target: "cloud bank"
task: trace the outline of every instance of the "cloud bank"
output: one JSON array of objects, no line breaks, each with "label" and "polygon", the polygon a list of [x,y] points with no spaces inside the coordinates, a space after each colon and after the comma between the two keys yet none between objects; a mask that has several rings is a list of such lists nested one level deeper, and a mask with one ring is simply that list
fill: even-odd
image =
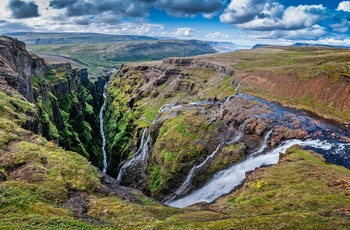
[{"label": "cloud bank", "polygon": [[38,17],[40,16],[38,10],[38,5],[34,2],[27,2],[20,0],[11,0],[8,6],[9,8],[12,12],[12,16],[17,19],[27,18]]},{"label": "cloud bank", "polygon": [[[276,39],[299,40],[305,39],[318,40],[333,37],[349,39],[350,17],[350,1],[340,1],[337,7],[333,2],[333,8],[328,8],[326,2],[319,4],[310,4],[305,0],[305,4],[295,4],[282,0],[152,0],[25,0],[0,0],[0,32],[8,30],[63,31],[96,32],[103,33],[155,35],[228,40],[238,36],[245,36],[252,39]],[[198,29],[194,24],[183,24],[175,26],[167,22],[173,22],[180,17],[182,22],[191,21],[203,23]],[[158,15],[169,21],[155,20],[154,15]]]}]

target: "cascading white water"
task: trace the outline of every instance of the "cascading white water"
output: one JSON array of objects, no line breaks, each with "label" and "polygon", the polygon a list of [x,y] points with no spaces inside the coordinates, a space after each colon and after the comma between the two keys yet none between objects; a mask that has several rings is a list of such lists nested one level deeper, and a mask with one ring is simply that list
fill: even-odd
[{"label": "cascading white water", "polygon": [[237,143],[243,136],[244,135],[240,132],[236,135],[235,136],[231,141],[230,141],[226,143],[228,145]]},{"label": "cascading white water", "polygon": [[100,130],[102,141],[102,145],[103,161],[103,173],[106,173],[107,169],[107,155],[105,149],[106,144],[106,140],[104,132],[104,122],[103,115],[106,104],[106,95],[108,83],[104,86],[103,97],[104,101],[102,106],[100,110],[99,116],[100,120]]},{"label": "cascading white water", "polygon": [[174,199],[179,196],[180,196],[185,193],[191,188],[191,184],[194,177],[201,169],[205,164],[213,159],[220,148],[221,146],[221,144],[219,144],[216,149],[216,150],[211,153],[202,163],[198,165],[193,167],[190,171],[185,181],[184,182],[175,193],[171,195],[167,198],[162,201],[165,204],[167,204]]},{"label": "cascading white water", "polygon": [[256,156],[262,153],[263,153],[263,152],[267,147],[269,138],[273,130],[271,130],[267,132],[264,137],[261,147],[258,149],[260,150],[258,150],[252,154],[252,156]]},{"label": "cascading white water", "polygon": [[[277,163],[279,158],[279,153],[285,153],[286,149],[294,145],[300,145],[304,147],[311,147],[316,149],[329,150],[336,146],[326,141],[314,140],[308,140],[304,141],[295,139],[287,141],[283,144],[277,148],[257,157],[249,156],[245,161],[235,164],[228,169],[219,172],[215,174],[211,180],[205,185],[201,188],[197,190],[185,197],[166,203],[169,206],[182,208],[200,202],[206,202],[211,203],[216,199],[221,196],[229,193],[236,187],[240,185],[244,181],[246,172],[256,169],[265,165],[272,165]],[[340,144],[338,147],[340,148]]]},{"label": "cascading white water", "polygon": [[138,150],[131,159],[124,164],[120,170],[118,175],[117,178],[117,183],[120,184],[121,180],[127,169],[138,161],[145,161],[148,151],[148,144],[150,140],[150,137],[148,133],[148,129],[147,128],[143,131],[142,136],[140,146]]}]

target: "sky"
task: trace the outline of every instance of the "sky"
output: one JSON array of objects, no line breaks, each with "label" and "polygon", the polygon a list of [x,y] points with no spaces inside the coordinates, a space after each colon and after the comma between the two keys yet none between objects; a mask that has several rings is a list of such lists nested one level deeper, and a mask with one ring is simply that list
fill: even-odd
[{"label": "sky", "polygon": [[46,32],[90,32],[112,34],[126,34],[171,37],[175,37],[183,39],[196,39],[214,41],[229,41],[239,45],[253,45],[257,43],[280,44],[292,44],[296,42],[303,42],[323,44],[350,46],[350,1],[332,0],[0,0],[0,34],[23,31]]}]

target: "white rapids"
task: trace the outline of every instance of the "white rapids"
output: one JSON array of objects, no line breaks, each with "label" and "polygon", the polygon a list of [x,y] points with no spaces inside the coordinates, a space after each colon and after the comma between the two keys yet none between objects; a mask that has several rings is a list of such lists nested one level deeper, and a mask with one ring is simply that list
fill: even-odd
[{"label": "white rapids", "polygon": [[228,194],[238,186],[244,181],[246,172],[250,171],[263,166],[272,165],[277,163],[279,159],[279,153],[285,153],[286,149],[294,145],[299,145],[305,147],[310,147],[325,150],[329,150],[335,146],[327,141],[313,140],[306,140],[304,141],[295,139],[284,142],[281,146],[264,154],[256,156],[249,156],[245,161],[235,164],[229,168],[225,170],[219,172],[215,174],[211,180],[201,188],[186,196],[182,198],[165,203],[166,205],[174,207],[182,208],[196,203],[203,202],[211,203],[212,202],[219,197]]}]

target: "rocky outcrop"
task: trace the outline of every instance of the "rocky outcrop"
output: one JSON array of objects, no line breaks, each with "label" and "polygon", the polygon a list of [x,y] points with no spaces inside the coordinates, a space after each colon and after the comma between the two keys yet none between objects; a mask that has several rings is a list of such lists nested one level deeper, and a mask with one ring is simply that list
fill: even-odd
[{"label": "rocky outcrop", "polygon": [[4,77],[8,84],[14,88],[28,100],[31,102],[34,102],[34,93],[32,87],[32,82],[31,77],[35,75],[38,76],[43,76],[45,67],[44,60],[38,57],[27,52],[25,43],[13,38],[2,36],[0,39],[0,75]]},{"label": "rocky outcrop", "polygon": [[216,72],[222,73],[226,75],[231,76],[234,74],[234,70],[233,69],[226,66],[221,65],[213,63],[208,61],[209,62],[202,61],[197,58],[167,58],[163,60],[164,65],[165,64],[170,64],[174,66],[180,66],[184,67],[188,66],[195,67],[203,68],[212,70]]}]

